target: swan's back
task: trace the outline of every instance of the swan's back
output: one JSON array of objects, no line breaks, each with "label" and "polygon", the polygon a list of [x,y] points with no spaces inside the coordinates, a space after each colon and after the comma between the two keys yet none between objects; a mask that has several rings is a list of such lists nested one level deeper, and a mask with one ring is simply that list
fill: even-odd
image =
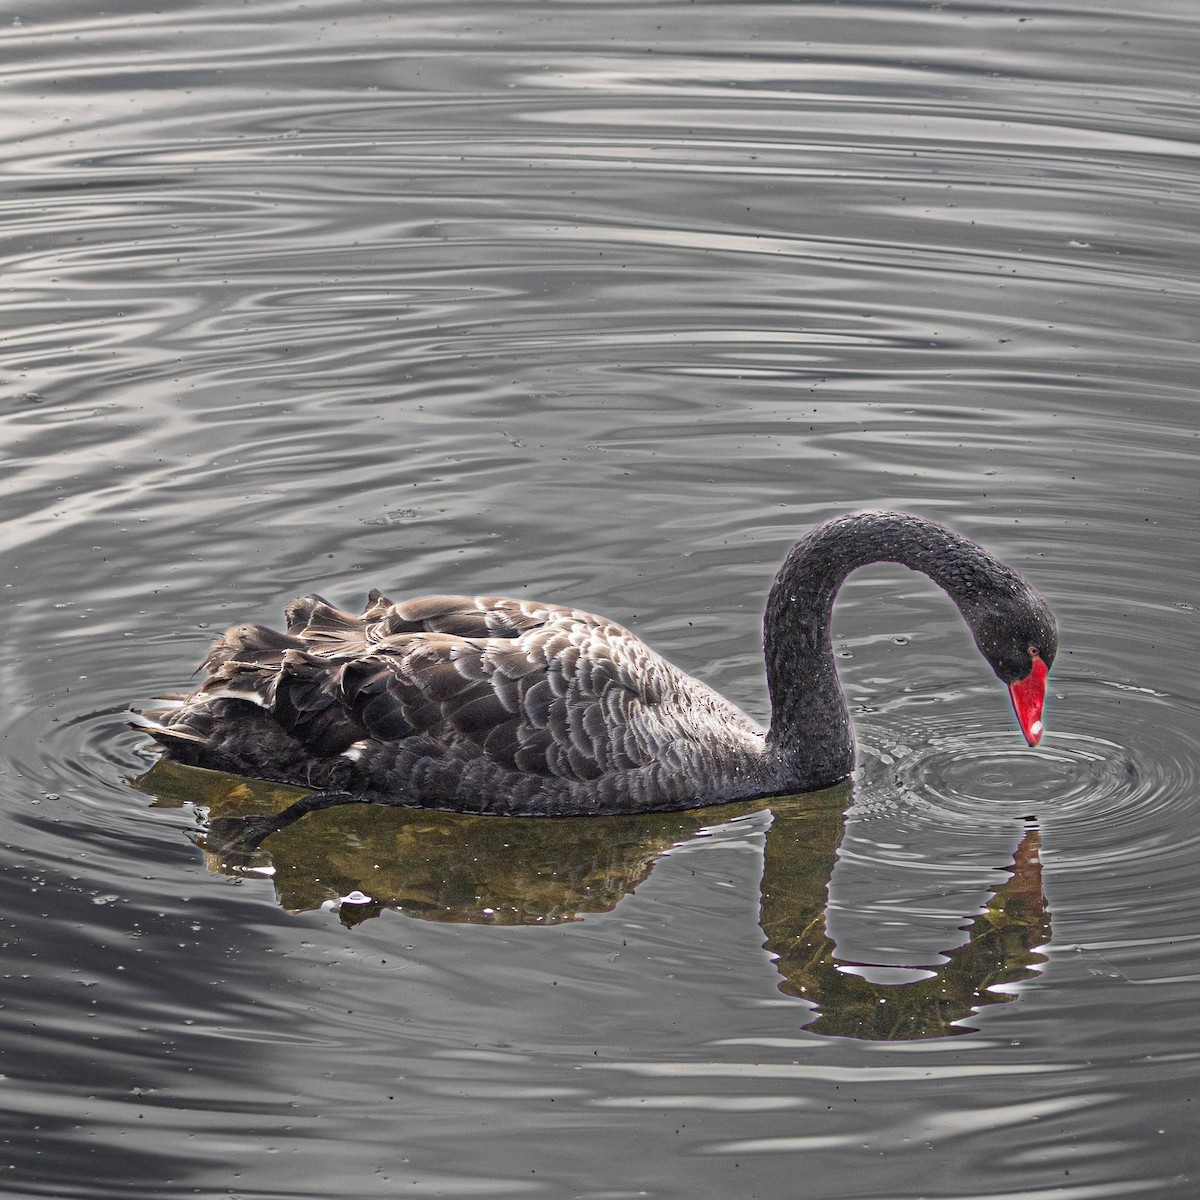
[{"label": "swan's back", "polygon": [[145,714],[145,727],[176,760],[252,776],[362,793],[372,798],[466,811],[567,815],[693,806],[763,791],[763,729],[712,689],[676,668],[615,622],[570,607],[495,597],[432,596],[396,603],[373,591],[362,614],[344,612],[315,595],[288,605],[286,634],[260,626],[235,626],[218,639],[204,665],[209,677],[194,694],[169,698],[167,707]]}]

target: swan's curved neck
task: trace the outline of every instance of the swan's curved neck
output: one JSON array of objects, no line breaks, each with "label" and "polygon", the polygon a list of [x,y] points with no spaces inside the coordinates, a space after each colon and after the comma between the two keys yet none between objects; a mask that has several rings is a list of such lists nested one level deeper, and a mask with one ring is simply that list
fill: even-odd
[{"label": "swan's curved neck", "polygon": [[778,574],[769,595],[764,622],[764,649],[772,715],[767,747],[780,758],[787,783],[799,789],[828,786],[852,773],[855,758],[853,726],[835,667],[831,633],[832,609],[838,592],[850,571],[873,562],[896,562],[926,574],[948,592],[970,622],[967,608],[981,589],[981,568],[1000,564],[975,543],[937,523],[907,513],[867,511],[839,517],[818,526],[794,545]]}]

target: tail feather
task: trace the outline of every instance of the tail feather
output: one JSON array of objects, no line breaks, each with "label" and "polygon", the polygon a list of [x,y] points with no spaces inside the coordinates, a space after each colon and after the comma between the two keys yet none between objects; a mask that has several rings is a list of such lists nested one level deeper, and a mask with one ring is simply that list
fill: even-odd
[{"label": "tail feather", "polygon": [[341,635],[363,628],[361,618],[338,608],[322,597],[316,594],[297,599],[286,606],[285,611],[289,635],[300,637],[334,633]]},{"label": "tail feather", "polygon": [[155,720],[153,713],[134,713],[129,722],[131,726],[140,730],[168,749],[185,745],[204,747],[207,743],[204,737],[187,729],[171,727]]},{"label": "tail feather", "polygon": [[369,593],[367,603],[361,615],[361,619],[365,622],[378,620],[396,605],[378,589],[373,589]]},{"label": "tail feather", "polygon": [[286,650],[297,647],[300,643],[296,637],[259,625],[238,625],[230,628],[214,642],[202,668],[214,675],[227,663],[244,662],[267,664],[278,664]]},{"label": "tail feather", "polygon": [[[356,756],[345,753],[368,735],[343,688],[344,666],[376,651],[379,639],[390,635],[389,619],[407,631],[427,632],[424,612],[402,617],[383,594],[373,591],[362,616],[342,611],[317,594],[301,598],[286,606],[286,632],[255,624],[234,625],[213,643],[202,669],[206,677],[194,692],[163,695],[145,712],[132,714],[132,723],[160,746],[175,761],[243,774],[307,782],[335,782],[353,770]],[[446,596],[423,606],[433,612],[452,612],[465,602]]]},{"label": "tail feather", "polygon": [[232,660],[222,663],[196,693],[194,699],[207,702],[219,699],[231,699],[244,701],[269,710],[274,707],[276,684],[279,676],[280,666],[287,653],[297,653],[290,648],[278,656],[278,661],[263,663]]}]

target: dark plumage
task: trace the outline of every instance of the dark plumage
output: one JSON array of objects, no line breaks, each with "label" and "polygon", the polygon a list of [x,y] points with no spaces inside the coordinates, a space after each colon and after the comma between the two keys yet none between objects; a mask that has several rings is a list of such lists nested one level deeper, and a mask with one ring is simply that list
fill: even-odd
[{"label": "dark plumage", "polygon": [[774,716],[767,730],[702,683],[671,665],[621,625],[560,605],[490,597],[435,596],[394,603],[373,591],[363,614],[344,613],[316,595],[288,605],[286,634],[260,626],[235,626],[217,640],[203,666],[209,676],[194,693],[170,697],[138,722],[176,761],[323,789],[338,789],[380,801],[476,812],[560,816],[677,808],[810,790],[844,779],[853,769],[855,740],[835,669],[830,634],[833,599],[849,571],[873,561],[899,562],[927,574],[955,600],[987,662],[1010,689],[1025,736],[1034,745],[1040,736],[1045,676],[1058,648],[1054,620],[1044,600],[1023,578],[973,542],[934,522],[905,513],[869,511],[836,518],[814,529],[794,546],[771,588],[764,623],[764,649]]}]

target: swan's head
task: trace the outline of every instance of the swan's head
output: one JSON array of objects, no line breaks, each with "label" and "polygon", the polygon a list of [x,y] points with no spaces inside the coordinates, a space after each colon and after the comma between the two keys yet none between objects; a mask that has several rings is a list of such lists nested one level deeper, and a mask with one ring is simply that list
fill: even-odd
[{"label": "swan's head", "polygon": [[998,678],[1007,685],[1017,719],[1028,744],[1032,747],[1039,742],[1044,730],[1042,719],[1048,673],[1057,653],[1058,639],[1056,622],[1045,599],[1022,581],[1022,586],[991,596],[988,602],[978,605],[968,619],[978,647]]}]

